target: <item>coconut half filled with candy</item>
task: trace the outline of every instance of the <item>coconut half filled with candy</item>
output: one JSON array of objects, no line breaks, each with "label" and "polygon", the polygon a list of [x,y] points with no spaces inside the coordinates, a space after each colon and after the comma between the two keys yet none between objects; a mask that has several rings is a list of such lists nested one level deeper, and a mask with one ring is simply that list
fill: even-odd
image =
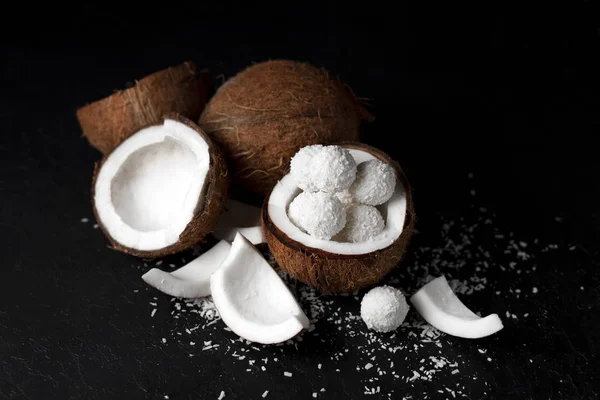
[{"label": "coconut half filled with candy", "polygon": [[263,232],[272,253],[280,267],[296,278],[329,293],[349,292],[376,284],[400,263],[413,231],[415,219],[410,185],[400,166],[382,151],[361,143],[344,143],[330,146],[314,145],[302,148],[291,160],[289,173],[282,178],[272,190],[263,207],[262,214]]}]

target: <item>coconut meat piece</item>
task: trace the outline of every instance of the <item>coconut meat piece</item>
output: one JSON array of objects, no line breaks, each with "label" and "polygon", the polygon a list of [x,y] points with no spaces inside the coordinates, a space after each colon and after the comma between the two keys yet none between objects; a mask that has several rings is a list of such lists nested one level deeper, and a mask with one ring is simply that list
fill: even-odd
[{"label": "coconut meat piece", "polygon": [[253,245],[261,244],[266,242],[262,231],[260,219],[261,219],[261,208],[230,199],[225,202],[225,211],[220,215],[215,228],[213,232],[213,236],[220,240],[226,240],[230,242],[234,240],[238,232],[248,239]]},{"label": "coconut meat piece", "polygon": [[413,295],[410,299],[415,308],[424,319],[433,326],[441,331],[454,336],[465,338],[481,338],[497,332],[503,328],[503,324],[497,314],[491,314],[483,318],[474,313],[462,303],[452,290],[444,276],[440,276],[426,284]]},{"label": "coconut meat piece", "polygon": [[161,270],[157,268],[153,268],[141,277],[148,284],[154,287],[164,293],[172,296],[184,298],[196,298],[210,296],[210,277],[214,271],[218,269],[230,251],[231,245],[226,241],[221,241],[212,248],[184,266],[176,270],[169,273]]},{"label": "coconut meat piece", "polygon": [[308,319],[285,284],[249,240],[242,235],[238,233],[233,241],[230,252],[218,270],[214,272],[210,279],[211,292],[214,303],[226,325],[235,333],[246,340],[266,344],[278,343],[288,340],[310,326]]},{"label": "coconut meat piece", "polygon": [[[291,239],[308,247],[321,249],[331,253],[343,255],[357,255],[369,253],[386,248],[395,242],[401,236],[406,216],[407,201],[405,188],[399,180],[397,183],[393,194],[388,202],[378,208],[385,221],[385,227],[382,232],[367,242],[357,243],[348,243],[318,239],[304,232],[293,224],[289,218],[287,212],[288,207],[292,200],[302,192],[292,176],[288,174],[282,178],[274,188],[268,200],[268,211],[271,221],[284,233]],[[358,164],[365,161],[377,158],[366,151],[354,149],[347,149]]]},{"label": "coconut meat piece", "polygon": [[94,200],[99,219],[110,236],[122,245],[134,249],[148,251],[156,250],[175,244],[197,210],[201,210],[203,206],[206,179],[210,164],[209,147],[202,137],[193,129],[178,121],[165,119],[163,125],[150,126],[139,131],[125,141],[108,156],[99,172],[96,182]]}]

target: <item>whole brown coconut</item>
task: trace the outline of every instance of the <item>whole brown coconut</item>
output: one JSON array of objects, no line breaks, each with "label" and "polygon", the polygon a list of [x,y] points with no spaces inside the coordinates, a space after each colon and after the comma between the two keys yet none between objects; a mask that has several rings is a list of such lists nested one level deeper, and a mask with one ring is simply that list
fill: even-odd
[{"label": "whole brown coconut", "polygon": [[178,113],[196,122],[208,98],[211,88],[210,76],[207,70],[198,71],[194,63],[189,61],[180,65],[162,70],[145,77],[137,82],[133,87],[122,91],[118,91],[111,96],[87,105],[77,110],[77,117],[84,135],[94,147],[104,154],[108,154],[124,140],[142,128],[162,121],[163,115],[170,113]]},{"label": "whole brown coconut", "polygon": [[397,176],[397,187],[400,183],[404,187],[406,198],[406,214],[402,231],[399,237],[388,247],[365,254],[355,255],[347,255],[331,253],[319,248],[312,248],[292,239],[275,224],[271,218],[268,211],[269,197],[264,204],[262,214],[262,222],[263,232],[269,247],[279,267],[302,282],[315,286],[325,293],[341,293],[350,292],[377,284],[399,264],[405,252],[413,232],[416,218],[410,185],[400,166],[382,151],[361,143],[342,143],[343,148],[362,150],[393,166]]},{"label": "whole brown coconut", "polygon": [[234,184],[248,192],[264,196],[283,175],[289,159],[302,147],[312,144],[346,141],[357,141],[359,137],[359,125],[362,119],[371,118],[349,90],[325,71],[308,64],[294,61],[279,60],[259,63],[248,68],[224,83],[207,105],[200,118],[199,124],[228,154]]},{"label": "whole brown coconut", "polygon": [[[103,158],[100,162],[96,163],[92,185],[92,199],[94,215],[104,233],[111,243],[113,249],[132,255],[148,259],[160,257],[176,253],[194,246],[211,233],[226,203],[229,181],[226,160],[222,151],[194,122],[177,114],[170,114],[161,118],[158,122],[142,128],[138,134],[143,134],[144,128],[155,127],[160,127],[164,121],[170,120],[188,127],[194,131],[207,144],[209,157],[208,162],[208,170],[203,185],[203,201],[196,204],[192,217],[178,237],[177,241],[168,246],[152,250],[144,250],[124,245],[113,236],[101,217],[98,209],[99,205],[97,198],[98,188],[98,181],[101,170],[119,148]],[[135,140],[133,134],[130,140]],[[177,175],[170,178],[177,179]],[[156,190],[162,190],[158,186]]]}]

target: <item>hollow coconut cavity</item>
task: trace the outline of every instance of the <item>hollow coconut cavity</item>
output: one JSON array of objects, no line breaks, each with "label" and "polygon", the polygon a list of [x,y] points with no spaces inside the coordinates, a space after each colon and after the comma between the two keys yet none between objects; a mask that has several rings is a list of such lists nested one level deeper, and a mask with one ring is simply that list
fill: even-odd
[{"label": "hollow coconut cavity", "polygon": [[159,71],[145,77],[136,82],[131,88],[116,92],[110,96],[87,105],[78,109],[76,114],[84,135],[91,145],[106,155],[114,149],[124,140],[141,129],[149,125],[160,123],[164,115],[174,113],[182,115],[194,121],[199,117],[207,101],[212,88],[210,76],[207,70],[198,70],[194,63],[189,61],[182,64]]},{"label": "hollow coconut cavity", "polygon": [[263,231],[269,247],[279,266],[296,278],[325,292],[350,292],[360,288],[374,285],[398,265],[406,249],[414,228],[415,216],[410,185],[400,166],[381,151],[361,143],[342,143],[341,146],[347,149],[358,164],[364,161],[378,159],[393,167],[397,179],[394,191],[389,200],[377,208],[385,222],[385,226],[380,233],[366,241],[359,243],[342,242],[334,240],[325,240],[314,237],[297,227],[290,219],[287,211],[290,204],[302,191],[297,185],[295,179],[289,174],[283,177],[273,189],[263,207],[262,217]]},{"label": "hollow coconut cavity", "polygon": [[141,257],[152,258],[174,253],[192,246],[204,238],[213,229],[225,202],[228,182],[226,164],[221,152],[201,129],[189,120],[176,114],[164,118],[162,123],[143,128],[123,142],[97,166],[93,186],[94,211],[99,223],[115,249]]},{"label": "hollow coconut cavity", "polygon": [[225,151],[229,158],[235,186],[243,191],[264,197],[286,172],[288,160],[301,148],[311,144],[345,141],[355,141],[359,139],[359,127],[361,120],[368,120],[373,118],[360,104],[350,90],[326,71],[306,63],[286,60],[275,60],[252,65],[224,83],[208,103],[199,120],[199,124]]}]

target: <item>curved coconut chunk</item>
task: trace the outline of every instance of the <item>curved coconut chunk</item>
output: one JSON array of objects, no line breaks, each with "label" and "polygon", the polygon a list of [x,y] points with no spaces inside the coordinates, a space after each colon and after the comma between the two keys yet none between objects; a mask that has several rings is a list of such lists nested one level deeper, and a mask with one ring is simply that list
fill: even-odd
[{"label": "curved coconut chunk", "polygon": [[154,268],[153,268],[141,277],[145,282],[166,294],[177,297],[186,298],[194,298],[210,296],[210,276],[220,267],[230,250],[231,246],[227,241],[220,241],[219,243],[186,265],[170,273]]},{"label": "curved coconut chunk", "polygon": [[[406,217],[406,191],[401,182],[397,183],[391,199],[385,204],[378,207],[385,221],[385,227],[382,232],[369,241],[360,243],[348,243],[318,239],[304,232],[294,225],[289,218],[287,212],[288,207],[292,200],[302,192],[296,184],[292,176],[288,174],[282,178],[274,188],[268,201],[268,213],[274,224],[290,238],[309,247],[321,249],[331,253],[346,255],[357,255],[370,253],[387,247],[394,243],[401,235]],[[366,151],[354,149],[348,149],[358,164],[365,161],[377,158]]]},{"label": "curved coconut chunk", "polygon": [[219,269],[213,273],[210,279],[212,298],[225,324],[235,333],[245,339],[255,342],[266,344],[278,343],[289,339],[298,334],[301,330],[310,327],[308,319],[285,284],[248,239],[238,233],[233,241],[231,250]]},{"label": "curved coconut chunk", "polygon": [[136,250],[151,251],[169,246],[177,242],[179,237],[193,217],[195,210],[203,207],[205,183],[210,163],[209,146],[195,130],[176,120],[165,119],[163,124],[144,128],[126,140],[110,154],[99,171],[95,186],[95,204],[98,215],[109,235],[122,245]]},{"label": "curved coconut chunk", "polygon": [[445,277],[441,276],[433,280],[425,285],[414,294],[410,299],[415,308],[427,322],[441,331],[451,335],[466,338],[479,338],[487,336],[497,332],[503,328],[503,324],[497,314],[491,314],[483,318],[475,314],[461,302],[449,286]]},{"label": "curved coconut chunk", "polygon": [[261,208],[229,199],[225,203],[225,210],[221,215],[213,232],[213,234],[217,239],[222,240],[233,241],[238,232],[248,239],[254,245],[265,243],[265,239],[262,232],[260,220],[261,216]]}]

